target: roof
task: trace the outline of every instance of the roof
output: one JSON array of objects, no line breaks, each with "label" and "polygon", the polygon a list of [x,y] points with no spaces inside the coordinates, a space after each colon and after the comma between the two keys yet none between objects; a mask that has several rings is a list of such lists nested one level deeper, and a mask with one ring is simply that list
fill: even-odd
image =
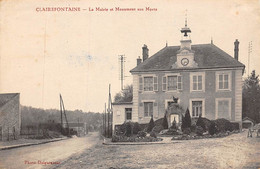
[{"label": "roof", "polygon": [[256,122],[252,119],[248,117],[246,117],[242,119],[243,122],[247,120],[248,121],[250,121],[254,123]]},{"label": "roof", "polygon": [[4,106],[4,105],[14,98],[18,95],[20,94],[18,93],[7,93],[5,94],[0,94],[0,107]]},{"label": "roof", "polygon": [[224,68],[228,68],[243,67],[244,69],[244,65],[222,50],[213,44],[200,44],[196,45],[192,45],[191,48],[195,53],[194,54],[194,59],[197,64],[198,62],[198,67],[194,68],[190,67],[180,68],[172,68],[172,65],[176,62],[177,58],[178,51],[180,50],[180,46],[167,46],[162,49],[141,63],[130,71],[132,73],[137,72],[160,71],[184,70],[197,69],[201,69]]}]

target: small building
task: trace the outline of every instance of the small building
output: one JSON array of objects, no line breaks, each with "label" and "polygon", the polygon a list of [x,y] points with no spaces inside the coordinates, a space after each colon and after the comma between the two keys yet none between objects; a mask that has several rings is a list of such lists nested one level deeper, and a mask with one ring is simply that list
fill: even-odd
[{"label": "small building", "polygon": [[133,103],[131,102],[121,102],[117,103],[112,103],[113,109],[113,132],[115,128],[118,125],[124,124],[123,123],[128,121],[132,121],[132,111]]},{"label": "small building", "polygon": [[255,122],[255,121],[248,117],[244,117],[246,118],[243,118],[242,123],[242,127],[245,128],[251,128],[249,127],[254,126]]},{"label": "small building", "polygon": [[0,140],[4,141],[6,140],[10,140],[17,139],[20,134],[21,126],[21,117],[20,98],[20,94],[18,93],[9,93],[7,94],[0,94]]}]

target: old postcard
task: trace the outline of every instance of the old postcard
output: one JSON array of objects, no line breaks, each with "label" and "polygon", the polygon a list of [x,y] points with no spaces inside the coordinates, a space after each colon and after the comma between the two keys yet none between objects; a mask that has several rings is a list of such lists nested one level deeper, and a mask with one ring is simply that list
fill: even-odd
[{"label": "old postcard", "polygon": [[204,0],[192,1],[164,0],[160,1],[152,0],[58,0],[54,1],[48,0],[0,0],[0,168],[102,168],[106,169],[133,168],[216,168],[220,169],[233,168],[260,168],[260,86],[259,82],[260,66],[260,0],[232,0],[228,1]]}]

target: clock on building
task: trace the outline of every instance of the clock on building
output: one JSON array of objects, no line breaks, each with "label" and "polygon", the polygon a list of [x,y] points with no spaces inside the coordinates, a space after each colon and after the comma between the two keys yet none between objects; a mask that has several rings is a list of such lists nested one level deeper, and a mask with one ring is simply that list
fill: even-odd
[{"label": "clock on building", "polygon": [[187,66],[189,62],[190,61],[186,58],[184,58],[181,60],[181,64],[184,66]]}]

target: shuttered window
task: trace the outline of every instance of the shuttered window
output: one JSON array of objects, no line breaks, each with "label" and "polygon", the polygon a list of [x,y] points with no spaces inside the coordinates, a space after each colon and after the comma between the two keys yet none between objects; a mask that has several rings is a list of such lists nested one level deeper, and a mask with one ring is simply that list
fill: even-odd
[{"label": "shuttered window", "polygon": [[166,76],[163,76],[162,79],[162,90],[165,91],[166,91],[166,87],[167,83]]},{"label": "shuttered window", "polygon": [[154,77],[154,82],[153,80],[154,86],[154,91],[158,91],[158,78],[156,77]]},{"label": "shuttered window", "polygon": [[139,77],[139,91],[142,91],[143,89],[143,78],[141,77]]},{"label": "shuttered window", "polygon": [[154,115],[153,114],[153,102],[144,102],[144,116],[147,117]]}]

